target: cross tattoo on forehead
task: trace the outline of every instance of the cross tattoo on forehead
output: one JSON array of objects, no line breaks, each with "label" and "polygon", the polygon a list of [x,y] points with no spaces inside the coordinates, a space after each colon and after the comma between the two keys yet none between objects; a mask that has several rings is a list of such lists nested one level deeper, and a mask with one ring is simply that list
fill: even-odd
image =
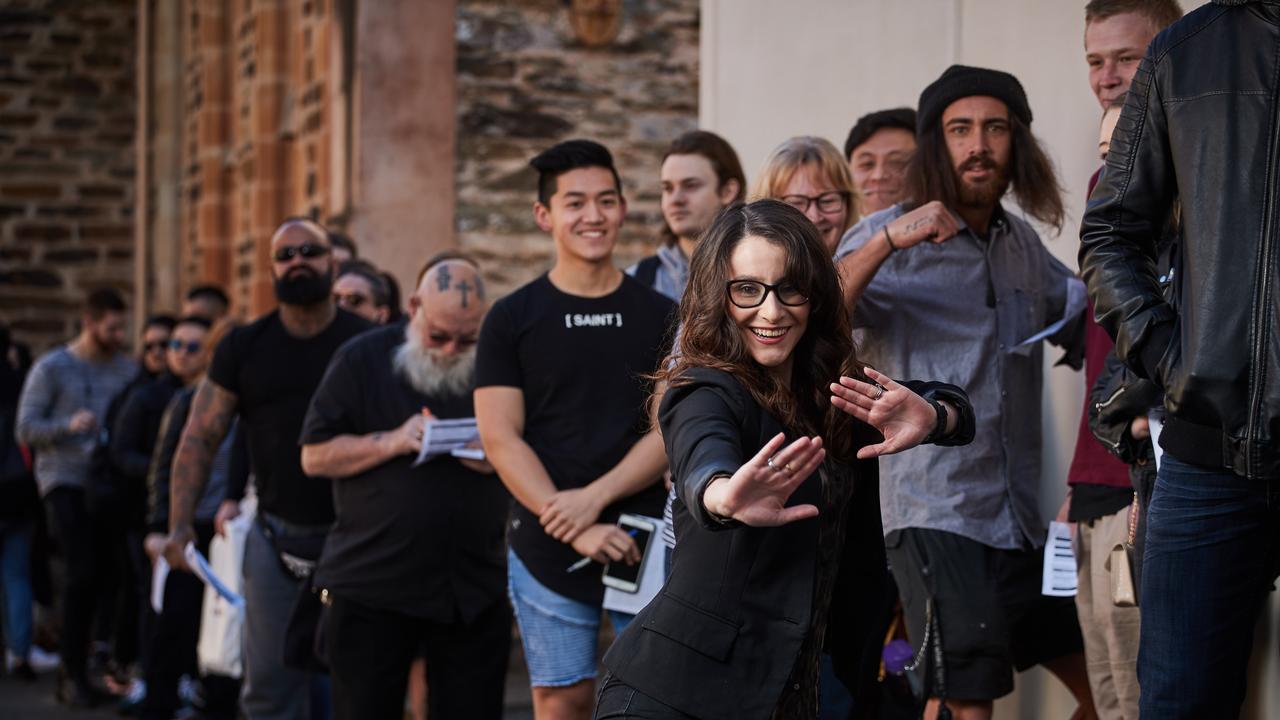
[{"label": "cross tattoo on forehead", "polygon": [[447,265],[441,265],[437,274],[437,282],[438,290],[442,292],[447,290],[450,288],[451,276]]},{"label": "cross tattoo on forehead", "polygon": [[464,308],[468,307],[468,292],[473,289],[471,285],[464,280],[455,285],[461,296],[461,306]]}]

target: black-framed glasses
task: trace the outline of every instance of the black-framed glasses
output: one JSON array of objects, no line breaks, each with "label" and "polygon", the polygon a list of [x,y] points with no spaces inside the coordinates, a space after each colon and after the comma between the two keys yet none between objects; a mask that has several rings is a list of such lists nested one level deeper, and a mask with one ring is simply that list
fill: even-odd
[{"label": "black-framed glasses", "polygon": [[297,246],[288,246],[282,247],[275,251],[273,257],[275,262],[284,263],[291,261],[296,255],[306,260],[322,257],[326,255],[330,252],[330,248],[322,245],[311,243],[305,243]]},{"label": "black-framed glasses", "polygon": [[784,195],[780,199],[803,213],[808,211],[811,204],[817,203],[818,209],[824,213],[832,213],[839,212],[847,206],[849,194],[842,191],[831,191],[815,196],[809,196],[797,194]]},{"label": "black-framed glasses", "polygon": [[202,347],[202,343],[198,341],[193,341],[185,343],[177,339],[169,340],[168,347],[171,351],[178,352],[185,352],[189,354],[194,354],[200,351]]},{"label": "black-framed glasses", "polygon": [[733,280],[726,283],[727,293],[730,301],[739,308],[748,309],[758,307],[763,304],[769,293],[773,292],[780,303],[791,307],[804,305],[809,302],[808,296],[792,283],[786,281],[776,284],[769,284],[752,280]]}]

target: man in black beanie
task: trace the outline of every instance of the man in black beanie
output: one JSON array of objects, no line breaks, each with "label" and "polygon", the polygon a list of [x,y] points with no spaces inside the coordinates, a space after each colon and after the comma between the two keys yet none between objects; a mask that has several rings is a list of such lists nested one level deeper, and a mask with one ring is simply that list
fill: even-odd
[{"label": "man in black beanie", "polygon": [[965,388],[972,399],[979,428],[973,444],[958,448],[925,447],[880,459],[880,494],[887,554],[901,595],[911,639],[924,647],[921,668],[930,702],[926,717],[935,717],[945,705],[955,718],[990,718],[994,700],[1012,691],[1014,671],[1042,663],[1069,687],[1081,706],[1076,717],[1094,717],[1074,602],[1040,594],[1046,530],[1039,511],[1043,369],[1043,339],[1067,350],[1064,362],[1078,369],[1083,357],[1083,284],[1047,251],[1031,224],[1003,209],[1001,200],[1010,189],[1026,214],[1060,229],[1065,211],[1051,162],[1030,131],[1032,112],[1020,82],[1006,72],[955,65],[924,90],[918,102],[917,151],[907,169],[905,201],[867,217],[847,233],[836,252],[856,326],[864,333],[859,352],[865,362],[894,377],[937,376]]}]

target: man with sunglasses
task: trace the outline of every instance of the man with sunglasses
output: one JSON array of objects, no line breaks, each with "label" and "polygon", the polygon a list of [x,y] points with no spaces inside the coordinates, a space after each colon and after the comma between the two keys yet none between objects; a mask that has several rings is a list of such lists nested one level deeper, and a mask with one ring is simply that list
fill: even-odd
[{"label": "man with sunglasses", "polygon": [[338,306],[379,325],[386,324],[390,318],[390,290],[386,278],[371,264],[362,260],[354,259],[343,262],[338,266],[337,277],[333,289],[333,296]]},{"label": "man with sunglasses", "polygon": [[1092,707],[1074,601],[1041,596],[1041,569],[1046,530],[1039,507],[1044,339],[1066,350],[1065,363],[1078,370],[1083,361],[1083,284],[1047,251],[1031,224],[1004,210],[1001,201],[1010,192],[1028,214],[1047,225],[1061,227],[1064,213],[1061,193],[1044,150],[1031,132],[1032,111],[1020,82],[1007,72],[954,65],[920,95],[917,122],[918,149],[906,171],[906,201],[868,216],[845,236],[837,253],[855,325],[865,333],[859,354],[876,368],[895,377],[936,377],[964,388],[972,400],[979,427],[973,444],[943,452],[928,448],[881,458],[881,506],[887,553],[901,594],[910,637],[932,639],[927,657],[943,657],[926,675],[931,717],[943,700],[958,720],[989,718],[995,699],[1013,691],[1014,671],[1041,663],[1065,682],[1087,715]]},{"label": "man with sunglasses", "polygon": [[[301,468],[298,439],[308,404],[332,356],[340,344],[372,327],[366,320],[335,307],[332,295],[334,265],[326,230],[307,218],[290,218],[271,237],[272,276],[279,307],[249,325],[234,330],[217,346],[208,375],[200,382],[172,465],[170,533],[164,553],[172,566],[184,569],[183,547],[193,539],[193,513],[209,475],[213,459],[234,417],[238,414],[246,434],[251,471],[255,479],[258,501],[257,519],[247,541],[244,562],[246,610],[244,632],[245,677],[243,703],[248,718],[309,718],[312,674],[284,666],[284,634],[292,606],[335,516],[329,484],[306,475]],[[240,500],[235,488],[228,489],[228,500]],[[301,559],[288,565],[282,554]]]},{"label": "man with sunglasses", "polygon": [[315,585],[326,590],[331,601],[324,628],[333,682],[334,718],[401,718],[411,667],[420,651],[425,655],[430,690],[428,698],[431,718],[500,718],[511,633],[511,613],[505,597],[506,565],[503,539],[508,495],[487,461],[440,454],[416,463],[426,425],[434,419],[472,418],[476,341],[488,302],[476,263],[451,253],[430,261],[409,301],[410,322],[371,331],[345,345],[334,357],[312,400],[302,432],[302,466],[307,473],[333,478],[338,518],[317,569]]}]

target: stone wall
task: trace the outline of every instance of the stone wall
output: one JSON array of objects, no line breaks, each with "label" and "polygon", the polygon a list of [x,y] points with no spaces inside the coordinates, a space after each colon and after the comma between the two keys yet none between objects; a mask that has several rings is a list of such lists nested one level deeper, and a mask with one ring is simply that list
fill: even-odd
[{"label": "stone wall", "polygon": [[559,0],[459,0],[457,19],[458,140],[455,173],[457,190],[456,225],[460,245],[484,262],[493,285],[503,294],[549,268],[553,251],[551,240],[534,225],[530,208],[535,198],[535,174],[526,164],[539,151],[561,140],[582,137],[599,140],[613,151],[630,208],[616,257],[621,266],[652,252],[661,225],[658,173],[662,151],[676,135],[696,127],[698,90],[699,0],[626,0],[619,37],[604,49],[587,49],[572,36],[566,2]]},{"label": "stone wall", "polygon": [[132,290],[134,142],[135,126],[134,52],[135,0],[60,2],[53,0],[0,0],[0,321],[10,324],[16,338],[41,350],[75,333],[79,305],[89,290],[103,286],[116,287],[128,295]]}]

